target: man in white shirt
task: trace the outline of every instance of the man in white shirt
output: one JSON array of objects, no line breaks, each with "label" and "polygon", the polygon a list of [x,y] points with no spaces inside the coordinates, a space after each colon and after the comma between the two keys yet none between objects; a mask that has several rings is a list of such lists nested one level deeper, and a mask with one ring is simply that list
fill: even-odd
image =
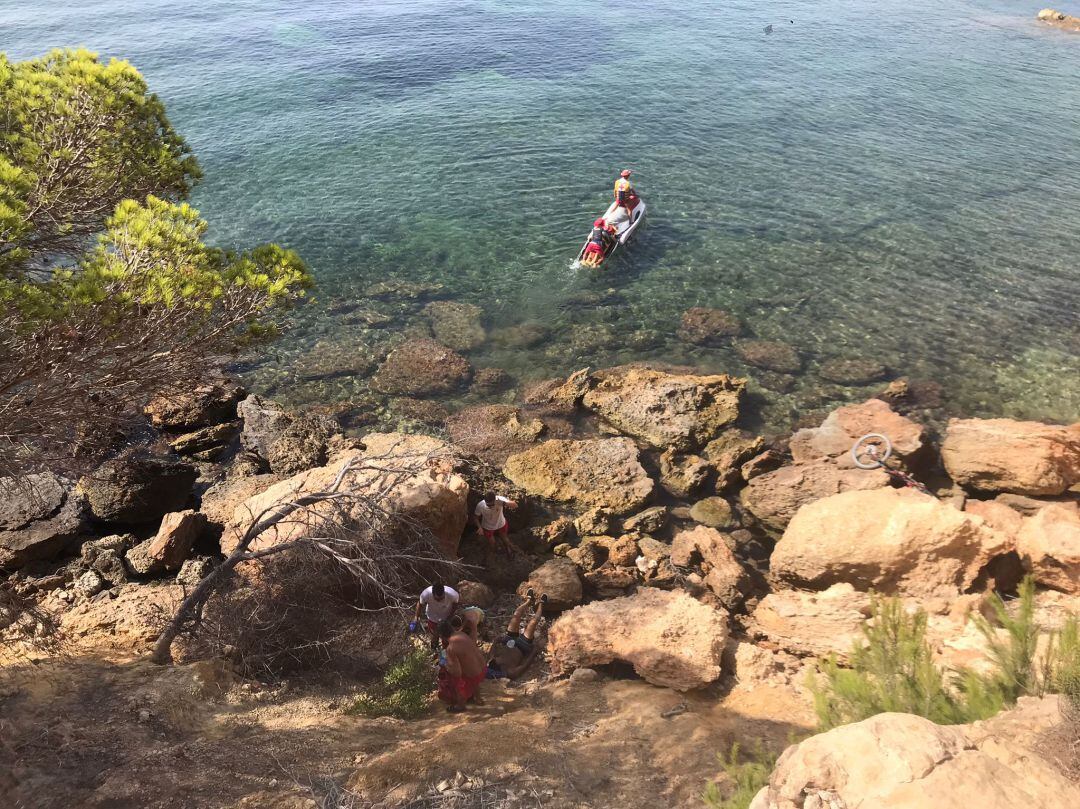
[{"label": "man in white shirt", "polygon": [[418,628],[421,610],[425,611],[425,628],[432,640],[433,646],[437,646],[439,640],[438,627],[439,623],[447,619],[453,614],[460,599],[459,593],[454,589],[437,582],[422,591],[414,611],[414,618],[410,626],[410,630],[414,631]]},{"label": "man in white shirt", "polygon": [[477,503],[474,514],[478,533],[482,534],[487,540],[489,554],[494,554],[497,548],[496,541],[497,536],[506,554],[512,556],[513,548],[508,537],[508,522],[504,513],[504,508],[515,509],[518,503],[503,496],[497,496],[492,492],[487,492],[481,501]]}]

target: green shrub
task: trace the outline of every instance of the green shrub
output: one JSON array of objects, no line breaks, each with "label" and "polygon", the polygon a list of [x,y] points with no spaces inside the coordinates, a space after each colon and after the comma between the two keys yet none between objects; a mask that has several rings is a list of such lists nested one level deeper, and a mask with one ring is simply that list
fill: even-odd
[{"label": "green shrub", "polygon": [[1075,616],[1071,616],[1057,635],[1054,653],[1054,663],[1050,678],[1050,690],[1064,695],[1076,711],[1080,711],[1080,620]]},{"label": "green shrub", "polygon": [[708,784],[702,796],[703,801],[708,809],[746,809],[760,790],[767,785],[779,754],[772,752],[758,742],[749,760],[742,760],[740,744],[734,743],[727,755],[717,754],[720,764],[731,783],[730,790],[722,790],[719,784],[712,782]]},{"label": "green shrub", "polygon": [[425,714],[429,707],[435,686],[434,670],[430,654],[425,650],[417,648],[413,650],[386,672],[380,683],[361,694],[349,708],[347,712],[371,718],[386,716],[391,716],[402,719],[413,719]]}]

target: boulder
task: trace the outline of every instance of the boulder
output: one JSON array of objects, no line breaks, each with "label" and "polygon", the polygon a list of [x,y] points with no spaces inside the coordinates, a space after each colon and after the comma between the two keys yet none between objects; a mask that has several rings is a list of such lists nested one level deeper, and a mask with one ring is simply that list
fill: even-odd
[{"label": "boulder", "polygon": [[783,590],[770,593],[761,600],[746,624],[750,635],[771,647],[802,656],[825,657],[834,654],[845,661],[855,643],[863,639],[862,626],[870,614],[870,598],[866,593],[857,591],[849,583],[838,583],[821,592]]},{"label": "boulder", "polygon": [[568,517],[558,517],[550,523],[533,529],[534,536],[543,544],[549,548],[565,543],[574,535],[574,523]]},{"label": "boulder", "polygon": [[458,351],[470,351],[483,343],[487,336],[481,321],[482,309],[473,304],[450,301],[435,301],[427,305],[422,312],[430,320],[434,337],[445,346]]},{"label": "boulder", "polygon": [[1009,537],[1015,537],[1019,533],[1024,521],[1023,516],[1016,510],[1001,502],[991,501],[967,500],[964,505],[965,513],[980,517],[992,528]]},{"label": "boulder", "polygon": [[636,535],[627,534],[617,538],[605,537],[600,539],[607,551],[607,559],[610,564],[619,567],[628,567],[633,566],[639,554],[639,549]]},{"label": "boulder", "polygon": [[[233,550],[254,516],[273,507],[291,502],[306,494],[327,490],[347,463],[352,468],[346,473],[339,491],[360,498],[381,497],[380,507],[400,515],[399,526],[414,525],[430,531],[448,556],[456,556],[458,543],[467,520],[466,507],[469,488],[467,482],[453,471],[454,459],[453,447],[443,441],[426,436],[395,433],[374,433],[364,437],[365,449],[348,450],[334,456],[327,465],[308,470],[276,483],[237,506],[221,537],[221,549],[226,555]],[[339,502],[333,506],[327,503],[310,507],[304,519],[280,522],[257,537],[251,547],[257,549],[300,537],[317,528],[339,507],[359,517],[366,513],[362,505]],[[381,491],[392,484],[388,492]]]},{"label": "boulder", "polygon": [[757,477],[776,470],[783,465],[784,457],[780,451],[770,448],[754,456],[742,464],[738,472],[747,483]]},{"label": "boulder", "polygon": [[126,524],[142,524],[156,521],[167,513],[184,509],[191,498],[194,483],[198,475],[197,470],[188,463],[136,453],[107,462],[92,474],[81,479],[77,488],[85,497],[94,518],[103,522]]},{"label": "boulder", "polygon": [[175,583],[189,588],[196,586],[200,581],[210,574],[214,567],[214,561],[209,557],[195,557],[184,560],[175,578]]},{"label": "boulder", "polygon": [[691,450],[706,444],[737,419],[745,380],[723,375],[704,376],[684,374],[673,374],[637,366],[623,366],[594,373],[592,388],[583,396],[583,404],[621,432],[644,441],[657,448],[673,447],[680,450]]},{"label": "boulder", "polygon": [[422,397],[443,395],[457,392],[467,385],[472,375],[472,368],[462,356],[446,346],[426,338],[410,339],[392,350],[371,380],[372,389],[385,394]]},{"label": "boulder", "polygon": [[563,502],[571,502],[585,508],[604,507],[614,514],[628,514],[646,505],[655,485],[640,463],[638,451],[633,441],[626,437],[582,440],[550,440],[508,458],[504,467],[505,474],[514,483],[532,494]]},{"label": "boulder", "polygon": [[1058,495],[1080,483],[1080,422],[1069,427],[1002,419],[951,419],[940,451],[948,474],[960,485],[980,491],[999,491],[1031,495]]},{"label": "boulder", "polygon": [[111,586],[120,586],[128,581],[128,571],[123,559],[124,554],[137,543],[137,538],[130,534],[113,535],[83,543],[80,549],[80,557],[74,567],[75,571],[95,570]]},{"label": "boulder", "polygon": [[171,432],[187,432],[237,419],[237,406],[246,394],[243,387],[237,380],[225,378],[209,381],[190,390],[172,392],[155,397],[144,409],[154,427]]},{"label": "boulder", "polygon": [[509,389],[513,384],[513,379],[504,369],[495,367],[480,368],[475,372],[470,389],[470,393],[477,396],[488,396]]},{"label": "boulder", "polygon": [[728,632],[728,614],[696,601],[685,593],[645,588],[630,596],[592,603],[563,614],[549,629],[548,654],[552,672],[566,675],[578,668],[605,665],[617,661],[628,662],[641,677],[652,684],[684,691],[704,686],[718,679],[721,673],[721,659]]},{"label": "boulder", "polygon": [[717,438],[707,444],[701,453],[716,470],[717,474],[716,488],[720,491],[741,481],[741,466],[760,453],[765,445],[764,439],[741,430],[730,429],[725,431]]},{"label": "boulder", "polygon": [[667,508],[663,506],[656,506],[645,510],[623,521],[622,529],[627,532],[653,533],[662,529],[667,521]]},{"label": "boulder", "polygon": [[61,616],[61,626],[67,638],[95,649],[107,646],[125,650],[143,652],[148,651],[183,598],[182,588],[173,584],[157,585],[126,584],[115,589],[116,599],[97,599],[81,603]]},{"label": "boulder", "polygon": [[705,586],[718,597],[724,607],[731,610],[742,600],[749,584],[746,572],[736,559],[726,537],[712,527],[701,525],[691,529],[679,531],[673,539],[670,558],[672,564],[678,567],[695,567],[701,569]]},{"label": "boulder", "polygon": [[785,374],[795,374],[801,369],[802,363],[795,349],[788,344],[776,341],[756,340],[743,340],[735,344],[736,352],[741,359],[748,364],[767,370]]},{"label": "boulder", "polygon": [[241,430],[240,422],[232,421],[205,427],[190,433],[186,433],[179,436],[170,443],[170,449],[178,455],[193,456],[220,457],[239,434]]},{"label": "boulder", "polygon": [[310,414],[305,414],[293,418],[280,434],[269,443],[264,456],[273,472],[282,475],[290,475],[315,467],[324,465],[328,458],[330,439],[339,432],[336,422],[328,417]]},{"label": "boulder", "polygon": [[740,502],[764,527],[772,531],[782,531],[798,510],[809,503],[843,492],[878,489],[889,486],[889,475],[881,470],[843,469],[828,460],[783,467],[751,478],[748,484],[740,493]]},{"label": "boulder", "polygon": [[1026,568],[1032,571],[1038,584],[1070,594],[1080,595],[1080,513],[1063,505],[1050,505],[1040,510],[1033,516],[1025,519],[1017,535],[1017,548]]},{"label": "boulder", "polygon": [[565,557],[586,573],[594,570],[606,562],[608,553],[607,544],[603,541],[612,539],[609,537],[585,537],[578,546],[573,548],[566,553]]},{"label": "boulder", "polygon": [[881,364],[875,361],[862,359],[841,359],[837,358],[823,363],[818,371],[818,375],[827,381],[846,386],[857,386],[866,385],[884,379],[887,374],[887,369]]},{"label": "boulder", "polygon": [[689,498],[698,495],[708,484],[714,473],[714,468],[703,458],[697,455],[678,455],[673,448],[664,452],[660,458],[660,485],[676,498]]},{"label": "boulder", "polygon": [[683,313],[676,335],[682,341],[697,345],[714,346],[739,335],[742,331],[742,325],[737,317],[722,310],[704,307],[692,307]]},{"label": "boulder", "polygon": [[598,597],[603,598],[613,598],[625,595],[626,591],[638,583],[635,568],[618,567],[609,563],[585,574],[584,578],[589,585],[594,588]]},{"label": "boulder", "polygon": [[894,412],[886,401],[879,399],[871,399],[863,403],[844,406],[833,411],[819,427],[798,430],[790,439],[790,450],[795,464],[811,462],[823,458],[835,459],[838,465],[847,468],[855,467],[849,453],[856,441],[867,433],[880,433],[889,437],[893,450],[893,456],[902,461],[914,457],[923,447],[924,427]]},{"label": "boulder", "polygon": [[77,598],[88,599],[105,589],[107,585],[103,577],[96,570],[89,570],[77,577],[71,586],[71,590]]},{"label": "boulder", "polygon": [[879,807],[891,809],[971,809],[1015,809],[1018,805],[1062,809],[1080,805],[1080,785],[1071,782],[1060,767],[1039,755],[1040,742],[1046,732],[1060,722],[1063,708],[1057,697],[1044,699],[1022,698],[1016,707],[991,719],[967,725],[941,726],[913,714],[885,713],[822,733],[789,747],[779,759],[769,781],[750,804],[750,809],[847,809]]},{"label": "boulder", "polygon": [[548,597],[547,609],[553,611],[561,611],[570,609],[581,603],[583,594],[581,578],[577,566],[568,559],[558,557],[549,560],[531,572],[529,576],[518,588],[517,593],[523,597],[529,588],[533,589],[537,596],[546,593]]},{"label": "boulder", "polygon": [[238,405],[237,412],[243,423],[241,435],[241,444],[244,449],[265,460],[268,456],[270,447],[282,434],[292,421],[292,417],[274,403],[251,394]]},{"label": "boulder", "polygon": [[691,507],[690,516],[694,521],[714,528],[722,528],[732,526],[734,519],[731,505],[724,498],[717,496],[705,498],[697,502]]},{"label": "boulder", "polygon": [[868,491],[849,491],[810,503],[798,511],[777,543],[770,559],[770,574],[779,582],[819,590],[846,581],[858,589],[913,596],[953,595],[972,586],[985,566],[1012,549],[1007,537],[992,529],[982,520],[915,490],[887,488]]},{"label": "boulder", "polygon": [[165,571],[177,571],[190,554],[193,545],[206,526],[206,518],[201,514],[192,510],[186,510],[165,515],[156,536],[140,543],[127,552],[126,557],[128,565],[133,572],[140,575],[152,575]]},{"label": "boulder", "polygon": [[85,523],[85,504],[70,481],[50,473],[40,473],[19,478],[0,478],[0,570],[12,570],[33,561],[53,559],[76,544]]},{"label": "boulder", "polygon": [[535,443],[545,430],[545,425],[541,420],[527,418],[518,407],[498,404],[465,408],[447,419],[447,431],[454,444],[490,463],[501,466],[511,454],[522,452]]},{"label": "boulder", "polygon": [[482,609],[488,609],[494,604],[496,597],[494,591],[487,585],[480,582],[465,580],[457,584],[455,588],[460,596],[460,604],[468,606],[476,606]]},{"label": "boulder", "polygon": [[605,508],[593,508],[578,516],[573,522],[574,529],[578,536],[603,535],[609,531],[612,523],[612,514]]}]

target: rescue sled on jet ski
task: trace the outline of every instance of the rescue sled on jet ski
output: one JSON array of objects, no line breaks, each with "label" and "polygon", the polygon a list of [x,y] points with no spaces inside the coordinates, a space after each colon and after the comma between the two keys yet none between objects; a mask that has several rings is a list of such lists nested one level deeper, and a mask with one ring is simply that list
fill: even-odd
[{"label": "rescue sled on jet ski", "polygon": [[630,213],[617,202],[613,202],[601,218],[597,220],[590,235],[579,252],[577,260],[582,265],[597,269],[618,250],[626,244],[644,220],[646,206],[643,200],[635,192],[631,192],[627,202],[630,208]]}]

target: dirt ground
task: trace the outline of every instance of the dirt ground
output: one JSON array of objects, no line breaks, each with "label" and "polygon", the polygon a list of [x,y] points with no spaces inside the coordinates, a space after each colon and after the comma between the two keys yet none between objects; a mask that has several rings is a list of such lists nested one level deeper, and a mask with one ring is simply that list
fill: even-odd
[{"label": "dirt ground", "polygon": [[812,724],[807,701],[789,687],[766,685],[681,694],[608,672],[591,682],[536,680],[517,685],[489,682],[482,687],[486,705],[452,716],[436,705],[419,720],[365,719],[345,713],[359,686],[314,684],[297,680],[272,686],[239,681],[220,666],[206,662],[162,668],[141,659],[84,652],[0,669],[0,789],[13,809],[236,807],[284,809],[336,809],[340,807],[542,807],[548,809],[625,806],[701,807],[700,794],[707,780],[718,775],[717,752],[728,750],[734,740],[751,747],[758,740],[779,747]]}]

